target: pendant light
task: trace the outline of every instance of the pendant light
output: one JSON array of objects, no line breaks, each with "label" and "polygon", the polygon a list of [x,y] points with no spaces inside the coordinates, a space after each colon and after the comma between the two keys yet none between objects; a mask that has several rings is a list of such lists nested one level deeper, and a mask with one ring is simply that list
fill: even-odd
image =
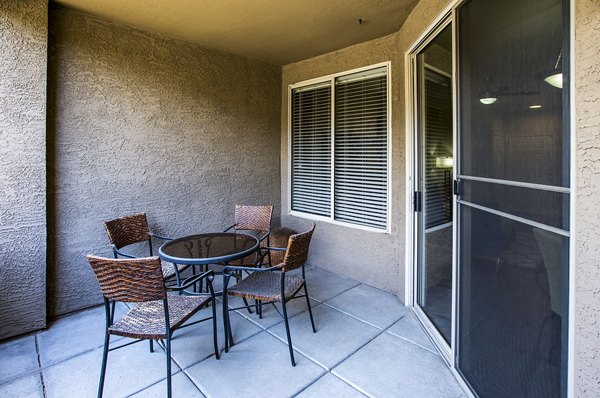
[{"label": "pendant light", "polygon": [[561,51],[556,62],[554,69],[547,73],[545,77],[544,76],[544,81],[554,87],[561,89],[563,88],[563,76],[562,69],[559,65],[561,61],[562,51]]}]

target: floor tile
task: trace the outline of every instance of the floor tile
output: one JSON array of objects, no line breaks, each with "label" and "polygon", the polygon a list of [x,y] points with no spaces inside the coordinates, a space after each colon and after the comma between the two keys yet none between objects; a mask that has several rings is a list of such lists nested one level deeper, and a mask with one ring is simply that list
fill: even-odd
[{"label": "floor tile", "polygon": [[319,301],[326,301],[347,290],[360,284],[357,281],[337,275],[333,273],[317,268],[314,268],[306,271],[307,284],[309,296]]},{"label": "floor tile", "polygon": [[416,318],[411,312],[410,312],[387,330],[387,332],[407,340],[424,348],[436,354],[439,353]]},{"label": "floor tile", "polygon": [[348,398],[363,398],[366,396],[332,374],[328,373],[320,379],[296,396],[296,398],[320,398],[325,397]]},{"label": "floor tile", "polygon": [[279,397],[289,397],[299,392],[321,376],[325,371],[308,359],[296,352],[296,367],[291,366],[287,346],[274,337],[264,331],[240,344],[234,346],[228,353],[224,353],[221,360],[217,361],[206,360],[187,369],[186,372],[207,397],[221,398],[238,397],[256,397],[260,398]]},{"label": "floor tile", "polygon": [[[172,377],[172,397],[199,398],[205,397],[183,372],[179,372]],[[166,379],[145,389],[131,396],[133,398],[164,398],[166,395]]]},{"label": "floor tile", "polygon": [[0,384],[4,383],[18,377],[38,370],[39,368],[36,349],[35,336],[30,334],[29,336],[18,338],[4,342],[0,346]]},{"label": "floor tile", "polygon": [[378,327],[384,329],[390,326],[408,313],[409,309],[403,305],[401,301],[394,295],[367,285],[362,284],[340,294],[332,299],[328,300],[325,304],[329,305]]},{"label": "floor tile", "polygon": [[[246,309],[236,310],[239,314],[262,328],[266,329],[283,322],[283,317],[278,313],[282,311],[281,303],[274,303],[279,312],[274,308],[272,304],[263,305],[263,316],[261,320],[252,308],[253,312],[251,315]],[[286,306],[289,318],[293,317],[301,313],[309,311],[305,297],[298,297],[288,302]],[[230,308],[234,308],[243,306],[243,300],[240,298],[230,296],[228,301]],[[311,302],[311,307],[313,310],[321,303],[310,298]]]},{"label": "floor tile", "polygon": [[[381,330],[353,318],[327,306],[320,305],[313,312],[317,333],[313,333],[308,312],[290,319],[290,330],[293,347],[325,368],[330,369],[346,358],[381,332]],[[287,342],[285,327],[283,323],[267,330],[283,341]]]},{"label": "floor tile", "polygon": [[[105,310],[103,305],[70,315],[66,317],[60,318],[50,324],[48,330],[41,332],[38,336],[38,340],[40,355],[40,360],[42,367],[45,367],[57,363],[74,356],[103,346],[104,341],[105,323]],[[117,303],[116,308],[115,320],[119,319],[128,309],[123,303]],[[122,337],[116,336],[112,336],[110,341],[117,341]]]},{"label": "floor tile", "polygon": [[[166,360],[164,351],[155,345],[155,352],[150,354],[148,342],[144,341],[109,353],[104,395],[108,397],[120,397],[132,394],[165,378],[166,374]],[[97,349],[43,369],[47,397],[51,398],[78,397],[92,397],[96,395],[98,386],[102,356],[102,349]],[[180,369],[172,362],[172,375]]]},{"label": "floor tile", "polygon": [[[203,322],[180,329],[175,332],[172,342],[172,357],[180,367],[186,368],[206,358],[209,361],[215,361],[214,354],[212,326],[212,320],[208,320]],[[232,311],[230,315],[233,335],[236,341],[241,341],[262,331],[262,329]],[[218,346],[222,351],[225,342],[223,329],[222,314],[222,306],[219,302],[216,307],[217,313],[217,329]],[[211,309],[207,308],[200,311],[191,318],[188,322],[192,322],[212,315]]]},{"label": "floor tile", "polygon": [[0,384],[0,397],[7,398],[43,398],[43,392],[39,373],[36,373],[18,378],[5,384]]},{"label": "floor tile", "polygon": [[334,374],[371,396],[381,397],[442,398],[458,398],[463,393],[447,366],[441,357],[409,342],[387,333],[383,333],[333,370]]}]

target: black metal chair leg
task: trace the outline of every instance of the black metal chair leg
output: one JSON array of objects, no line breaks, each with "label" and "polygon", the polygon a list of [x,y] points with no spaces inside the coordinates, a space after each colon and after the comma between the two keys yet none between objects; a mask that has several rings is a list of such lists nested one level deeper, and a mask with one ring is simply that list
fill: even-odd
[{"label": "black metal chair leg", "polygon": [[105,378],[107,364],[107,360],[109,347],[109,341],[110,337],[107,330],[105,334],[105,339],[103,352],[103,356],[101,370],[99,385],[98,392],[98,398],[102,398],[103,394],[103,390]]},{"label": "black metal chair leg", "polygon": [[214,300],[214,295],[211,304],[212,309],[213,337],[213,341],[216,359],[220,359],[218,345],[217,327],[216,306]]},{"label": "black metal chair leg", "polygon": [[151,339],[149,339],[149,345],[151,354],[152,353],[154,352],[154,347],[153,340]]},{"label": "black metal chair leg", "polygon": [[286,331],[287,337],[288,345],[292,366],[296,366],[295,360],[294,357],[292,344],[290,332],[288,319],[286,306],[285,297],[282,301],[282,306]]},{"label": "black metal chair leg", "polygon": [[111,312],[110,319],[110,324],[112,325],[114,322],[115,309],[116,303],[114,300],[111,304],[111,309],[110,314]]},{"label": "black metal chair leg", "polygon": [[224,276],[223,281],[224,286],[223,287],[222,295],[223,317],[224,334],[225,342],[225,352],[229,352],[229,336],[228,313],[228,298],[226,289],[229,281],[229,277]]},{"label": "black metal chair leg", "polygon": [[316,330],[312,312],[309,296],[307,290],[306,281],[304,284],[304,290],[308,308],[310,318],[313,331],[313,333],[316,333]]},{"label": "black metal chair leg", "polygon": [[171,373],[171,336],[167,334],[166,339],[166,347],[167,369],[167,397],[170,398],[172,397]]},{"label": "black metal chair leg", "polygon": [[[174,265],[175,273],[176,280],[177,286],[181,286],[181,280],[178,267],[177,264],[172,264]],[[181,295],[184,293],[181,291],[179,291],[178,294]]]}]

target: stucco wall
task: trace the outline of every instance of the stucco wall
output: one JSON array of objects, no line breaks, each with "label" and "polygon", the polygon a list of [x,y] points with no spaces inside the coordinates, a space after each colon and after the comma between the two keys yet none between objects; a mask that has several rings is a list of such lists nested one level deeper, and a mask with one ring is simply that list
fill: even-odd
[{"label": "stucco wall", "polygon": [[293,229],[300,230],[306,228],[311,221],[289,215],[288,182],[288,85],[298,82],[391,60],[391,134],[392,168],[391,230],[390,234],[370,232],[350,227],[340,226],[325,222],[318,222],[311,248],[309,262],[323,268],[339,274],[346,275],[371,285],[397,294],[400,298],[404,300],[406,195],[405,182],[406,159],[405,152],[405,107],[404,96],[405,84],[404,53],[445,5],[446,1],[421,0],[415,7],[398,33],[316,57],[283,66],[282,71],[281,146],[281,204],[282,224]]},{"label": "stucco wall", "polygon": [[600,0],[577,0],[575,19],[575,100],[576,114],[575,118],[576,150],[576,214],[575,237],[576,241],[575,294],[575,391],[577,397],[600,397],[600,210],[600,40]]},{"label": "stucco wall", "polygon": [[47,32],[47,1],[3,0],[0,7],[0,224],[0,328],[0,340],[4,338],[44,327],[46,319],[46,173],[45,156],[46,134],[46,74]]},{"label": "stucco wall", "polygon": [[84,256],[89,253],[109,255],[111,250],[101,221],[134,212],[147,211],[151,229],[171,237],[203,231],[218,231],[231,224],[235,203],[280,205],[279,148],[280,68],[108,22],[65,9],[53,9],[50,14],[49,109],[49,185],[50,209],[49,308],[52,316],[98,303],[100,298],[96,283]]}]

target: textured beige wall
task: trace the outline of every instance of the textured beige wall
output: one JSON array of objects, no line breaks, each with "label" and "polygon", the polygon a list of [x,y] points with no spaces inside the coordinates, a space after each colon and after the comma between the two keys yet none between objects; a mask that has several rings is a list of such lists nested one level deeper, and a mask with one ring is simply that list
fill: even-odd
[{"label": "textured beige wall", "polygon": [[298,230],[306,228],[311,221],[289,215],[288,190],[288,86],[301,81],[391,60],[391,89],[392,167],[391,234],[369,232],[319,221],[313,240],[309,262],[313,264],[336,273],[349,276],[370,285],[395,293],[404,300],[405,210],[406,191],[405,186],[406,161],[405,156],[405,121],[404,82],[405,76],[404,53],[448,2],[445,1],[423,0],[417,4],[398,33],[309,59],[283,66],[282,72],[281,145],[281,203],[282,225]]},{"label": "textured beige wall", "polygon": [[575,289],[575,392],[577,397],[600,397],[600,40],[600,0],[577,0],[575,18],[575,99],[576,115],[574,119],[576,139],[576,221],[575,230],[576,248]]},{"label": "textured beige wall", "polygon": [[279,148],[280,68],[108,22],[65,9],[52,9],[50,16],[49,103],[49,199],[50,206],[49,308],[53,316],[98,303],[100,298],[96,283],[84,254],[110,255],[110,251],[102,221],[134,212],[146,211],[153,229],[166,235],[177,236],[204,231],[218,231],[231,224],[235,203],[280,205]]},{"label": "textured beige wall", "polygon": [[0,259],[0,340],[4,338],[44,327],[46,322],[46,170],[45,157],[46,135],[46,75],[47,31],[47,1],[1,0],[0,5]]}]

